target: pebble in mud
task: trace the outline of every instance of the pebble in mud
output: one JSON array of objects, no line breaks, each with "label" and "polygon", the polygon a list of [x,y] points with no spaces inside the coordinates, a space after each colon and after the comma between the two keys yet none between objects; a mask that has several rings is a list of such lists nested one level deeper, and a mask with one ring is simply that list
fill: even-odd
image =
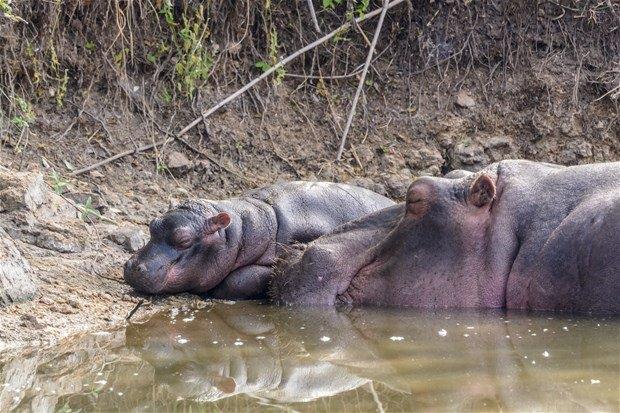
[{"label": "pebble in mud", "polygon": [[467,91],[462,90],[457,94],[455,102],[456,105],[462,108],[472,108],[476,105],[475,101]]},{"label": "pebble in mud", "polygon": [[141,229],[134,227],[125,227],[121,228],[116,228],[108,235],[108,239],[121,246],[128,252],[136,252],[146,244],[147,238],[145,234]]}]

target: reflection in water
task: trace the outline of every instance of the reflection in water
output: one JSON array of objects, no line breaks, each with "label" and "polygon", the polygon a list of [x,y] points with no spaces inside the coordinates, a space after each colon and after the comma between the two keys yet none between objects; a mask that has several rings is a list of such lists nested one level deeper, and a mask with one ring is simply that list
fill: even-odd
[{"label": "reflection in water", "polygon": [[200,310],[181,309],[158,315],[144,324],[133,324],[120,331],[90,335],[79,342],[7,361],[0,369],[0,411],[109,410],[132,411],[240,411],[262,409],[270,411],[556,411],[619,411],[620,325],[617,319],[590,319],[544,314],[457,312],[433,313],[396,310],[355,310],[343,313],[328,309],[288,309],[248,302],[232,304],[216,304]]}]

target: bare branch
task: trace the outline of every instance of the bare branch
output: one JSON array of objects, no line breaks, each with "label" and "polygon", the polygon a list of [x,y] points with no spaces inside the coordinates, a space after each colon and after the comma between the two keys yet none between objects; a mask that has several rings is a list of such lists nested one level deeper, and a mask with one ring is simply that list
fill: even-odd
[{"label": "bare branch", "polygon": [[385,17],[390,5],[389,0],[384,0],[384,4],[381,10],[381,13],[366,60],[353,101],[339,147],[336,158],[336,162],[340,160],[345,146],[347,136],[350,129],[360,95],[362,91],[367,73],[371,63],[372,59]]},{"label": "bare branch", "polygon": [[312,20],[315,27],[315,30],[319,33],[321,33],[321,31],[316,15],[314,7],[312,0],[307,0],[308,5]]}]

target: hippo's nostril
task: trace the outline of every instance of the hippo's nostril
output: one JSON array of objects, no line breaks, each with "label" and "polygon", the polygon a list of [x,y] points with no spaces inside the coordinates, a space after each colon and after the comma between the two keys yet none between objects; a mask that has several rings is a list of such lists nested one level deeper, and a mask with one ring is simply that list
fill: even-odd
[{"label": "hippo's nostril", "polygon": [[147,272],[147,268],[145,264],[143,263],[142,263],[137,266],[137,271],[141,274],[145,274]]}]

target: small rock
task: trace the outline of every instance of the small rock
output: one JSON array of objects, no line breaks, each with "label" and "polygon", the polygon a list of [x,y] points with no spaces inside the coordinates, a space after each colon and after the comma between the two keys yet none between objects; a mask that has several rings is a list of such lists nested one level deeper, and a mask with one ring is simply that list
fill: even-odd
[{"label": "small rock", "polygon": [[62,253],[73,253],[82,252],[82,247],[71,242],[64,236],[58,233],[46,231],[38,235],[34,240],[34,245],[46,249]]},{"label": "small rock", "polygon": [[501,160],[515,157],[515,151],[511,139],[505,136],[494,136],[482,141],[482,144],[486,151],[485,151],[489,157],[490,162],[496,162]]},{"label": "small rock", "polygon": [[563,164],[573,164],[577,163],[581,159],[585,159],[589,158],[593,156],[592,145],[587,142],[578,142],[580,143],[575,143],[564,149],[559,155],[558,161]]},{"label": "small rock", "polygon": [[67,315],[72,314],[76,314],[78,311],[67,304],[61,304],[59,305],[55,305],[50,308],[52,311]]},{"label": "small rock", "polygon": [[83,307],[83,305],[78,301],[74,299],[70,298],[67,301],[68,304],[72,307],[76,309],[82,309]]},{"label": "small rock", "polygon": [[499,148],[508,147],[511,145],[511,141],[508,137],[504,136],[494,136],[489,138],[482,142],[482,145],[487,149],[494,149]]},{"label": "small rock", "polygon": [[560,131],[566,136],[572,138],[580,138],[583,134],[583,129],[575,117],[571,116],[564,119],[560,125]]},{"label": "small rock", "polygon": [[182,153],[177,151],[173,151],[169,153],[166,159],[166,165],[167,167],[173,175],[182,175],[186,173],[190,170],[193,165],[191,161]]},{"label": "small rock", "polygon": [[462,90],[460,91],[459,91],[456,97],[456,101],[455,102],[457,106],[464,108],[471,108],[475,106],[476,104],[475,100],[471,97],[467,91]]},{"label": "small rock", "polygon": [[46,201],[48,192],[41,174],[26,172],[20,172],[12,171],[4,167],[0,167],[0,211],[10,212],[18,209],[25,208],[31,211],[35,211]]},{"label": "small rock", "polygon": [[34,315],[28,314],[26,314],[21,317],[22,321],[22,325],[25,327],[31,327],[35,329],[41,329],[45,327],[44,325],[40,323]]},{"label": "small rock", "polygon": [[47,305],[51,305],[55,302],[49,298],[45,297],[41,297],[39,300],[40,303]]},{"label": "small rock", "polygon": [[195,168],[198,172],[202,174],[209,175],[213,174],[213,167],[210,161],[206,160],[200,160],[196,162]]},{"label": "small rock", "polygon": [[429,167],[420,171],[418,175],[421,176],[440,176],[441,174],[441,170],[440,166],[436,165],[433,165]]},{"label": "small rock", "polygon": [[582,141],[577,143],[576,142],[574,150],[576,155],[581,158],[588,158],[593,156],[592,146],[589,142]]},{"label": "small rock", "polygon": [[387,170],[399,170],[405,167],[406,165],[404,157],[399,153],[395,154],[386,154],[381,158],[381,162]]},{"label": "small rock", "polygon": [[116,228],[108,235],[108,239],[123,247],[127,251],[132,253],[137,251],[145,245],[148,239],[144,232],[140,229],[135,227],[124,227],[122,228]]},{"label": "small rock", "polygon": [[407,165],[412,169],[417,171],[426,169],[435,166],[439,168],[444,164],[444,160],[439,150],[435,148],[429,147],[425,147],[411,153],[407,158]]},{"label": "small rock", "polygon": [[368,147],[366,146],[362,146],[360,147],[356,147],[355,150],[356,154],[364,166],[372,162],[376,155],[376,153]]},{"label": "small rock", "polygon": [[105,176],[104,174],[96,170],[93,170],[89,172],[89,175],[93,178],[104,178]]},{"label": "small rock", "polygon": [[411,184],[411,179],[400,175],[390,175],[386,180],[386,188],[387,186],[389,196],[396,199],[404,199],[410,184]]},{"label": "small rock", "polygon": [[31,300],[35,295],[37,288],[28,261],[23,257],[13,241],[4,230],[0,227],[0,307],[17,302]]},{"label": "small rock", "polygon": [[474,142],[462,142],[457,144],[451,152],[451,160],[450,165],[451,169],[464,169],[470,171],[477,171],[481,169],[489,163],[489,157],[486,155],[482,146]]}]

